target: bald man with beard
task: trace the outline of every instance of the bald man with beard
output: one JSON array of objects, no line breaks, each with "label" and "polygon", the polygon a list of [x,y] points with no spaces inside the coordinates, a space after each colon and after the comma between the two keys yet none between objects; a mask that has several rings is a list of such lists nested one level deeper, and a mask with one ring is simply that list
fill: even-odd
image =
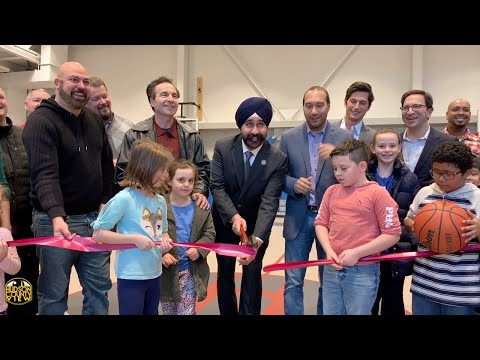
[{"label": "bald man with beard", "polygon": [[[76,234],[86,237],[92,236],[92,228],[90,224],[97,218],[99,210],[111,198],[113,182],[113,164],[112,153],[101,117],[89,109],[85,108],[90,96],[90,82],[88,73],[80,63],[68,62],[61,65],[54,83],[55,87],[55,95],[52,99],[43,100],[37,109],[27,118],[28,125],[23,131],[23,141],[27,150],[31,179],[30,201],[33,208],[33,231],[35,237],[50,236],[61,236],[70,241]],[[82,252],[60,248],[38,245],[37,252],[41,268],[38,283],[38,306],[40,315],[62,315],[67,310],[68,296],[71,268],[75,266],[84,295],[82,315],[107,315],[109,306],[108,293],[112,285],[110,278],[110,252]]]}]

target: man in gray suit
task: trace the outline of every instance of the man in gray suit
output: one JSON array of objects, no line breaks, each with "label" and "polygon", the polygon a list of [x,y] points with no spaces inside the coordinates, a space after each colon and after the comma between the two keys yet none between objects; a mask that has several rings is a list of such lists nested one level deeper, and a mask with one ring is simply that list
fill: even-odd
[{"label": "man in gray suit", "polygon": [[374,100],[373,92],[370,84],[363,82],[355,82],[347,89],[344,101],[346,112],[344,118],[338,122],[337,121],[334,125],[352,132],[355,139],[364,141],[368,146],[373,139],[375,129],[367,126],[363,123],[363,119],[366,113],[369,111]]},{"label": "man in gray suit", "polygon": [[434,149],[441,143],[447,141],[458,141],[457,137],[445,134],[431,127],[428,122],[431,115],[434,110],[433,105],[433,99],[431,94],[423,90],[411,90],[404,93],[401,98],[401,107],[402,119],[406,126],[406,130],[401,134],[402,140],[402,153],[405,163],[412,172],[417,175],[422,187],[427,186],[433,183],[433,178],[430,173],[432,166],[432,154]]},{"label": "man in gray suit", "polygon": [[216,243],[239,244],[240,226],[245,229],[248,236],[253,236],[256,255],[237,261],[243,266],[239,308],[237,304],[237,297],[235,291],[235,258],[217,255],[218,269],[217,290],[220,315],[260,315],[261,309],[262,285],[261,274],[263,257],[267,248],[272,227],[277,211],[287,168],[287,159],[285,154],[265,140],[267,136],[268,126],[272,118],[272,106],[267,99],[256,97],[246,99],[240,105],[235,116],[237,125],[240,129],[240,134],[217,141],[214,150],[211,173],[211,191],[213,198],[212,212],[216,234]]},{"label": "man in gray suit", "polygon": [[[303,108],[306,122],[285,132],[281,137],[280,149],[288,156],[288,169],[285,179],[284,191],[287,195],[286,210],[283,233],[285,240],[285,262],[308,260],[312,245],[315,240],[318,258],[324,258],[325,254],[316,236],[314,228],[314,220],[316,216],[325,191],[331,185],[337,182],[334,176],[332,165],[329,156],[335,145],[348,138],[352,138],[352,133],[334,126],[326,120],[330,107],[330,98],[326,89],[319,86],[313,86],[306,91],[303,98]],[[304,315],[303,288],[306,269],[302,269],[291,269],[285,271],[284,310],[286,315]],[[317,314],[323,314],[322,290],[320,286],[317,307]],[[319,267],[319,276],[321,281],[323,267]]]}]

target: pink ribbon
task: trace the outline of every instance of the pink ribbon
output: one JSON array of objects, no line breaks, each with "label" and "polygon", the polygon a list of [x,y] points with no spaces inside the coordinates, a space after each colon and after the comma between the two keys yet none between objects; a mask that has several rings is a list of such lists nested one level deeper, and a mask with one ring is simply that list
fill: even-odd
[{"label": "pink ribbon", "polygon": [[[365,265],[374,262],[381,261],[404,260],[413,259],[419,257],[429,257],[437,255],[444,255],[433,251],[419,251],[415,252],[394,253],[383,255],[372,255],[361,258],[357,264],[360,265]],[[299,261],[267,265],[262,269],[267,272],[290,269],[310,267],[311,266],[320,266],[333,264],[336,262],[331,259],[325,259],[321,260]],[[480,250],[480,242],[475,244],[470,244],[461,249],[458,253],[467,252],[474,252]]]},{"label": "pink ribbon", "polygon": [[[66,239],[62,236],[58,235],[59,236],[50,236],[16,240],[7,242],[8,246],[15,246],[38,245],[49,246],[85,252],[106,251],[130,249],[137,247],[133,244],[99,244],[90,237],[75,236],[71,241]],[[171,243],[175,247],[199,248],[209,250],[224,256],[237,257],[245,258],[246,257],[255,255],[255,251],[253,248],[241,245],[217,243]],[[156,246],[160,244],[160,241],[155,241]]]}]

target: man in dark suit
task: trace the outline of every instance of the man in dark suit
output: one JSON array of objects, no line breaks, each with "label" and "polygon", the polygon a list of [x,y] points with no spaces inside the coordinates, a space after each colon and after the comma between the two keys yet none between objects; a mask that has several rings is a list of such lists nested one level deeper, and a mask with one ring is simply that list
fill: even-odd
[{"label": "man in dark suit", "polygon": [[241,103],[235,115],[237,125],[240,129],[240,134],[217,141],[214,150],[211,173],[211,190],[213,198],[212,212],[216,234],[216,243],[239,244],[240,226],[245,229],[248,236],[253,235],[256,255],[237,261],[243,266],[239,308],[237,304],[234,276],[235,270],[235,258],[217,255],[218,267],[217,290],[220,315],[259,315],[261,311],[262,283],[261,277],[262,261],[267,248],[272,227],[279,205],[279,201],[287,168],[287,160],[286,155],[266,141],[268,126],[272,118],[272,106],[267,99],[252,96]]},{"label": "man in dark suit", "polygon": [[447,141],[458,140],[456,137],[445,134],[435,129],[429,125],[428,121],[433,111],[433,99],[431,94],[423,90],[410,90],[403,94],[401,100],[401,105],[402,119],[407,128],[402,134],[402,154],[405,162],[409,169],[416,174],[421,183],[422,187],[429,185],[433,183],[433,179],[429,172],[432,167],[432,160],[431,156],[434,149],[441,143]]},{"label": "man in dark suit", "polygon": [[[329,186],[337,182],[334,176],[333,169],[329,156],[335,145],[348,138],[353,138],[352,134],[348,131],[332,125],[326,120],[330,109],[330,100],[328,92],[325,88],[318,86],[313,86],[306,91],[303,98],[303,109],[306,121],[300,125],[285,132],[281,137],[280,149],[288,156],[288,169],[283,191],[287,194],[286,211],[284,222],[283,235],[285,239],[285,262],[308,260],[313,243],[315,242],[318,259],[324,258],[325,254],[315,234],[314,221],[324,193]],[[286,281],[284,293],[284,307],[285,315],[304,315],[304,307],[303,290],[306,268],[285,270]],[[323,314],[322,290],[320,286],[317,307],[317,315]],[[322,278],[322,267],[319,267],[319,277]]]}]

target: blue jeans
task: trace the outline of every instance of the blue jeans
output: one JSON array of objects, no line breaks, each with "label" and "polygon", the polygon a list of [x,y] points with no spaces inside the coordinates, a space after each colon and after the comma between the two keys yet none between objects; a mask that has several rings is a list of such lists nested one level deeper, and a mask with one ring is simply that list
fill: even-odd
[{"label": "blue jeans", "polygon": [[456,306],[448,305],[437,303],[422,296],[417,294],[412,293],[412,311],[413,315],[475,315],[475,306]]},{"label": "blue jeans", "polygon": [[[83,298],[82,315],[107,315],[109,306],[108,293],[112,286],[110,275],[110,252],[83,252],[47,246],[37,246],[37,253],[40,265],[40,272],[38,280],[38,305],[39,315],[63,315],[68,307],[68,291],[72,265],[76,269],[82,289]],[[66,216],[70,232],[85,237],[92,236],[93,229],[90,225],[98,216],[98,212],[92,212],[87,214]],[[33,222],[32,227],[35,237],[48,236],[53,236],[53,227],[51,221],[46,213],[34,210],[32,217]]]},{"label": "blue jeans", "polygon": [[[285,246],[285,262],[300,261],[308,261],[313,242],[315,242],[317,253],[317,259],[325,259],[325,253],[318,240],[315,233],[314,222],[317,213],[307,210],[304,223],[297,237],[294,240],[286,239]],[[303,291],[306,268],[300,268],[298,269],[291,269],[285,270],[284,310],[285,315],[304,315],[304,295]],[[323,266],[318,267],[320,284],[319,289],[317,305],[317,314],[322,316],[323,312],[322,290],[323,284]]]},{"label": "blue jeans", "polygon": [[338,271],[331,266],[324,266],[323,283],[323,310],[325,315],[371,315],[372,307],[375,301],[380,279],[380,267],[378,263],[367,265],[357,265],[344,268]]}]

